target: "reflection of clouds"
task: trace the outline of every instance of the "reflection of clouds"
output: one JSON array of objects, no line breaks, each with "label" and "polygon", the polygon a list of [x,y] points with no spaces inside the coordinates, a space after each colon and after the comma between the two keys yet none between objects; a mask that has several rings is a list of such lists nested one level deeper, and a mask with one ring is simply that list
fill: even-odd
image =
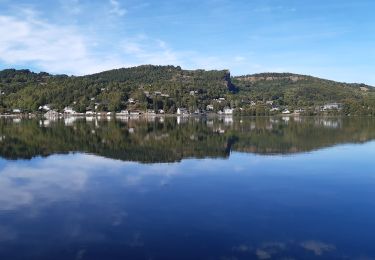
[{"label": "reflection of clouds", "polygon": [[10,210],[35,203],[41,204],[67,199],[75,193],[83,191],[86,187],[87,182],[93,169],[99,167],[101,168],[116,169],[117,161],[106,160],[90,155],[66,155],[64,156],[52,156],[45,159],[36,159],[29,161],[12,161],[6,162],[5,166],[0,170],[0,210]]},{"label": "reflection of clouds", "polygon": [[318,241],[310,240],[312,241],[308,241],[301,243],[301,246],[306,250],[314,252],[315,255],[319,256],[326,252],[332,251],[336,249],[334,245],[328,244]]},{"label": "reflection of clouds", "polygon": [[256,251],[256,254],[259,260],[260,259],[268,259],[272,258],[272,255],[277,254],[281,251],[285,250],[286,248],[286,244],[281,242],[265,242],[267,243],[263,243]]},{"label": "reflection of clouds", "polygon": [[375,258],[366,256],[361,256],[354,259],[358,260],[375,260]]},{"label": "reflection of clouds", "polygon": [[193,173],[191,163],[155,164],[146,165],[133,162],[126,162],[99,157],[94,155],[82,154],[69,154],[67,155],[56,155],[45,158],[37,158],[27,161],[3,161],[0,165],[0,210],[13,210],[25,206],[33,205],[37,214],[37,206],[47,205],[50,203],[66,200],[76,200],[79,194],[86,193],[93,190],[95,185],[106,185],[103,179],[107,181],[113,181],[122,187],[132,189],[136,188],[144,192],[145,186],[141,186],[147,181],[151,180],[156,187],[167,186],[173,176]]},{"label": "reflection of clouds", "polygon": [[82,249],[78,251],[76,255],[75,259],[78,260],[84,259],[84,254],[85,256],[86,250],[84,249]]},{"label": "reflection of clouds", "polygon": [[257,249],[256,252],[256,256],[257,254],[258,259],[269,259],[271,258],[271,254],[266,251],[261,249]]},{"label": "reflection of clouds", "polygon": [[124,219],[129,215],[124,211],[114,214],[112,224],[112,226],[119,226],[123,223]]},{"label": "reflection of clouds", "polygon": [[232,250],[236,252],[247,252],[251,250],[251,247],[245,244],[241,244],[241,245],[233,247]]},{"label": "reflection of clouds", "polygon": [[14,240],[17,238],[17,234],[16,231],[15,231],[9,227],[4,226],[0,226],[0,242],[2,242]]},{"label": "reflection of clouds", "polygon": [[126,244],[129,245],[131,247],[142,247],[144,246],[144,242],[143,242],[141,233],[137,232],[133,234],[133,238]]},{"label": "reflection of clouds", "polygon": [[281,242],[267,242],[262,245],[262,248],[277,249],[284,250],[286,248],[286,244]]},{"label": "reflection of clouds", "polygon": [[309,240],[311,241],[299,242],[292,241],[284,242],[266,242],[257,247],[253,247],[252,245],[245,243],[232,247],[232,251],[239,254],[246,254],[249,256],[256,256],[256,258],[261,260],[277,258],[278,259],[294,259],[290,256],[295,252],[296,247],[301,247],[308,251],[312,251],[316,256],[320,256],[325,253],[335,250],[336,248],[334,245],[328,244],[315,240]]}]

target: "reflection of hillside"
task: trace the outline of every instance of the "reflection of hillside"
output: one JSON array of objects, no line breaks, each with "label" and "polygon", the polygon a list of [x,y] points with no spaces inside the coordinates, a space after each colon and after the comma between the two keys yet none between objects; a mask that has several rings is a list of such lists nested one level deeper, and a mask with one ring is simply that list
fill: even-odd
[{"label": "reflection of hillside", "polygon": [[355,142],[364,142],[375,138],[375,120],[364,118],[263,118],[235,120],[226,117],[209,119],[193,118],[166,118],[135,119],[125,118],[114,120],[99,120],[92,118],[73,120],[45,121],[28,120],[17,122],[5,120],[0,121],[0,156],[10,159],[29,158],[36,156],[47,156],[55,153],[84,152],[120,160],[144,162],[170,162],[179,161],[184,158],[228,157],[231,151],[266,154],[282,154],[304,152],[318,149],[342,143]]},{"label": "reflection of hillside", "polygon": [[262,122],[257,121],[256,127],[250,122],[246,125],[242,126],[242,130],[237,132],[239,141],[234,145],[233,149],[237,151],[265,154],[282,154],[304,152],[323,148],[342,143],[353,143],[369,141],[375,138],[375,120],[364,118],[282,118],[279,120],[274,120],[269,121],[265,120]]}]

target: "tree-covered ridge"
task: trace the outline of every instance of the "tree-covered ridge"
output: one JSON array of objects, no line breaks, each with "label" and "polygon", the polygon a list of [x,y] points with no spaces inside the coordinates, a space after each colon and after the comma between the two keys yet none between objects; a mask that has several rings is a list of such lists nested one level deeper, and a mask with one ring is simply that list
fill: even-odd
[{"label": "tree-covered ridge", "polygon": [[[113,70],[81,77],[55,76],[43,73],[38,74],[27,71],[6,70],[0,73],[0,88],[2,92],[1,103],[3,109],[12,108],[17,108],[29,111],[36,111],[40,105],[50,104],[54,108],[60,110],[67,106],[73,106],[79,113],[87,110],[116,111],[123,109],[145,110],[150,109],[161,109],[174,114],[178,107],[188,107],[192,109],[205,108],[212,98],[218,98],[227,94],[230,87],[230,75],[228,71],[183,70],[179,67],[169,66],[154,66],[148,65],[131,68]],[[135,104],[129,104],[129,99],[135,100]]]},{"label": "tree-covered ridge", "polygon": [[54,121],[23,120],[14,122],[10,120],[0,120],[0,156],[9,159],[28,159],[38,156],[45,156],[62,153],[77,152],[89,153],[109,158],[147,163],[166,162],[174,162],[189,158],[225,158],[229,156],[231,151],[262,154],[287,154],[305,152],[343,143],[351,143],[364,142],[375,139],[375,120],[371,118],[315,118],[311,117],[301,118],[267,118],[263,117],[233,121],[223,118],[180,118],[169,117],[150,120],[116,120],[106,121],[78,119],[73,123],[69,119]]},{"label": "tree-covered ridge", "polygon": [[274,105],[286,106],[290,109],[301,108],[308,108],[313,111],[315,106],[321,106],[327,103],[332,103],[334,102],[343,104],[343,114],[374,114],[375,104],[375,88],[364,84],[358,84],[342,83],[318,78],[310,76],[287,73],[263,73],[259,74],[249,75],[244,76],[234,77],[233,82],[239,89],[241,94],[246,98],[256,100],[273,101]]},{"label": "tree-covered ridge", "polygon": [[80,77],[63,75],[52,75],[44,72],[36,73],[26,70],[17,70],[11,69],[0,71],[0,113],[9,112],[15,109],[27,112],[36,112],[40,107],[48,104],[50,108],[61,112],[66,107],[71,107],[76,111],[82,113],[87,111],[104,112],[118,112],[122,110],[141,111],[153,110],[157,113],[161,110],[166,113],[176,113],[178,107],[186,108],[191,112],[199,111],[215,112],[222,111],[226,108],[232,108],[236,114],[251,115],[267,115],[280,113],[284,110],[292,111],[299,111],[305,114],[320,114],[322,106],[328,103],[340,103],[340,110],[327,111],[334,114],[353,115],[375,115],[375,88],[362,84],[355,84],[341,83],[309,76],[287,73],[265,73],[235,77],[231,77],[228,70],[213,71],[197,70],[184,70],[180,67],[144,65],[139,67],[117,69]]}]

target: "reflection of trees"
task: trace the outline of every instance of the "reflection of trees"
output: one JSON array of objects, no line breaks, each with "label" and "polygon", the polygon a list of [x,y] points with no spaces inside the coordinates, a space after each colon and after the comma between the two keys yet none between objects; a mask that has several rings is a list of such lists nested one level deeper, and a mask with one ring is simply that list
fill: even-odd
[{"label": "reflection of trees", "polygon": [[352,142],[363,142],[375,138],[375,120],[364,118],[265,118],[234,120],[223,118],[205,119],[191,118],[180,120],[168,118],[160,118],[132,120],[127,118],[121,120],[99,121],[95,119],[89,120],[81,119],[74,121],[47,121],[27,120],[15,123],[8,120],[0,120],[0,155],[8,159],[29,158],[36,156],[45,156],[56,153],[84,152],[121,160],[145,162],[169,162],[178,161],[184,158],[225,157],[229,156],[230,151],[236,151],[267,154],[279,154],[309,151],[341,143]]}]

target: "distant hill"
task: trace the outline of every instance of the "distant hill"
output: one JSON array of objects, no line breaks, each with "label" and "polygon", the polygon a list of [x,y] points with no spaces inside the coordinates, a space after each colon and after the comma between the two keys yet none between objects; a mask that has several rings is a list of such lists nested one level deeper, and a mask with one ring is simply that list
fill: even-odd
[{"label": "distant hill", "polygon": [[375,88],[364,84],[354,84],[342,83],[304,75],[285,73],[263,73],[259,74],[235,77],[234,82],[240,89],[243,92],[256,98],[262,98],[266,100],[276,100],[281,98],[287,103],[293,105],[309,105],[319,102],[342,102],[348,98],[353,98],[359,101],[371,93],[375,93]]},{"label": "distant hill", "polygon": [[322,111],[318,108],[328,103],[340,103],[340,111],[327,111],[331,113],[367,115],[375,115],[375,88],[362,84],[353,84],[343,83],[302,75],[287,73],[268,73],[231,77],[228,70],[215,71],[193,70],[184,70],[180,67],[144,65],[139,67],[117,69],[80,77],[63,75],[52,75],[45,72],[35,73],[28,70],[19,70],[9,69],[0,71],[0,113],[17,109],[28,112],[37,111],[39,107],[48,104],[51,108],[62,111],[64,107],[70,106],[78,112],[84,112],[88,110],[103,111],[138,110],[143,111],[150,109],[157,111],[161,109],[168,113],[175,113],[178,107],[184,107],[191,111],[209,109],[216,112],[228,107],[235,109],[235,113],[251,115],[266,115],[280,112],[286,109],[291,111],[298,110],[308,114],[318,114]]}]

